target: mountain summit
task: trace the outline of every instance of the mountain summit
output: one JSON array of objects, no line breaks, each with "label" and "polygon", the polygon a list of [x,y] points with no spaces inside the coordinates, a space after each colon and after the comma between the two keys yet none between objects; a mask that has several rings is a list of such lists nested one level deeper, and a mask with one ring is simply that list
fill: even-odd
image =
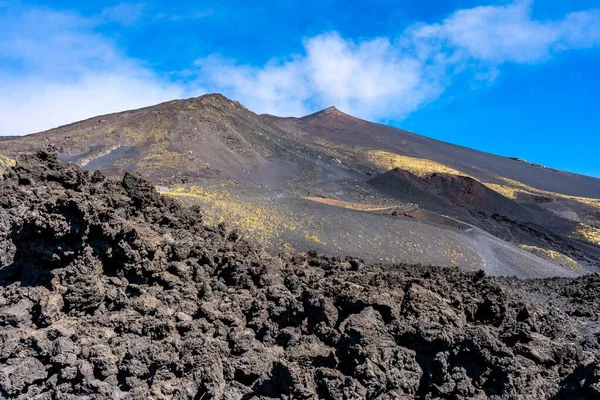
[{"label": "mountain summit", "polygon": [[111,173],[121,174],[123,170],[134,171],[154,179],[170,179],[174,177],[197,178],[224,176],[241,179],[258,177],[262,174],[268,174],[271,161],[286,158],[290,144],[290,135],[248,110],[239,103],[228,99],[220,94],[211,94],[195,98],[171,101],[150,107],[97,117],[44,132],[2,142],[0,152],[9,155],[34,151],[50,144],[59,150],[63,161],[76,163],[86,169],[101,169]]},{"label": "mountain summit", "polygon": [[216,92],[195,98],[171,101],[140,109],[96,117],[32,135],[10,138],[0,141],[0,154],[12,157],[24,152],[32,152],[51,144],[60,150],[62,160],[76,163],[85,168],[119,171],[136,171],[148,177],[163,178],[174,176],[205,177],[219,173],[238,179],[261,177],[275,160],[301,164],[319,153],[328,152],[320,146],[313,146],[315,138],[321,138],[347,146],[361,146],[407,156],[432,160],[482,180],[499,183],[498,176],[518,181],[541,190],[600,199],[600,180],[593,178],[553,170],[430,139],[413,133],[359,119],[343,112],[333,106],[301,118],[284,118],[255,114],[239,103]]},{"label": "mountain summit", "polygon": [[59,154],[60,161],[76,164],[86,170],[100,170],[109,176],[120,177],[127,171],[140,174],[160,187],[164,194],[204,208],[206,219],[216,225],[224,221],[239,229],[245,237],[267,246],[274,254],[292,248],[305,251],[316,248],[329,255],[349,255],[377,262],[416,262],[467,269],[485,269],[489,274],[525,277],[572,276],[595,270],[600,263],[600,199],[600,180],[551,169],[450,144],[391,127],[362,120],[331,107],[300,118],[281,118],[270,115],[257,115],[238,103],[216,93],[200,97],[166,102],[155,106],[97,117],[36,134],[0,140],[0,169],[11,167],[17,155],[49,148]]},{"label": "mountain summit", "polygon": [[318,117],[341,118],[355,118],[348,114],[344,113],[334,106],[332,106],[312,114],[306,116],[301,118],[302,119],[309,120]]}]

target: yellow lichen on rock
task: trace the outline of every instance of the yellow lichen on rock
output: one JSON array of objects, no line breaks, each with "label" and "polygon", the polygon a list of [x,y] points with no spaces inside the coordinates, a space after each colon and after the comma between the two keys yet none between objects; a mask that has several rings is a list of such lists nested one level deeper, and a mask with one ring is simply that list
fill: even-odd
[{"label": "yellow lichen on rock", "polygon": [[9,157],[0,154],[0,174],[1,174],[8,168],[15,166],[16,164],[15,160]]},{"label": "yellow lichen on rock", "polygon": [[4,155],[1,155],[0,153],[0,168],[5,168],[12,167],[16,165],[16,161],[13,159]]}]

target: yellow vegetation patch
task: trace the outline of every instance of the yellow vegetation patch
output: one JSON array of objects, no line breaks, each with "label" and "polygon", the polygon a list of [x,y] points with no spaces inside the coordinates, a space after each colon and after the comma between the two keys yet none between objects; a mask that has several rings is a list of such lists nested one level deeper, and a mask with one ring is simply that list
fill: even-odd
[{"label": "yellow vegetation patch", "polygon": [[304,199],[313,201],[329,205],[350,209],[354,210],[365,211],[380,211],[392,209],[397,208],[396,206],[385,206],[370,204],[353,203],[341,200],[333,199],[329,199],[318,197],[303,197]]},{"label": "yellow vegetation patch", "polygon": [[284,242],[283,247],[285,250],[286,251],[290,252],[294,252],[294,248],[291,244],[287,243],[285,243]]},{"label": "yellow vegetation patch", "polygon": [[576,261],[569,257],[553,250],[546,249],[534,246],[524,245],[520,245],[519,247],[532,253],[539,257],[547,259],[571,270],[579,270],[580,268],[579,264]]},{"label": "yellow vegetation patch", "polygon": [[[376,166],[381,169],[390,170],[396,168],[404,169],[418,176],[422,177],[430,175],[437,172],[458,175],[469,176],[464,173],[437,162],[425,159],[403,156],[388,152],[377,150],[367,151],[367,159]],[[600,199],[587,198],[540,190],[524,184],[518,181],[502,177],[496,177],[505,183],[502,184],[488,183],[483,182],[484,185],[510,199],[516,200],[519,194],[537,195],[576,201],[600,209]]]},{"label": "yellow vegetation patch", "polygon": [[16,164],[15,160],[6,156],[2,155],[0,155],[0,174],[2,174],[3,173],[5,169],[15,166]]},{"label": "yellow vegetation patch", "polygon": [[533,194],[531,193],[511,186],[505,185],[488,183],[484,183],[487,187],[509,199],[516,200],[518,196],[518,194],[522,193]]},{"label": "yellow vegetation patch", "polygon": [[483,183],[491,189],[511,199],[516,200],[519,194],[537,195],[576,201],[593,207],[600,208],[600,199],[597,199],[566,195],[558,193],[540,190],[524,184],[515,180],[502,177],[496,177],[506,183],[505,185],[499,184]]},{"label": "yellow vegetation patch", "polygon": [[286,231],[293,232],[298,231],[303,233],[305,238],[321,246],[328,245],[307,229],[323,226],[323,221],[312,221],[313,215],[297,215],[289,210],[286,205],[277,204],[270,200],[243,200],[239,195],[228,188],[225,182],[208,187],[192,186],[191,187],[181,186],[162,191],[163,195],[190,199],[195,203],[201,205],[203,211],[204,223],[210,226],[215,226],[224,221],[231,228],[237,229],[246,239],[250,239],[266,246],[279,246],[287,252],[294,248],[288,243],[283,243],[281,234]]},{"label": "yellow vegetation patch", "polygon": [[196,186],[190,188],[180,187],[163,192],[162,194],[177,197],[193,197],[196,202],[202,205],[204,221],[207,225],[215,226],[222,222],[226,222],[231,227],[237,229],[245,236],[265,245],[269,244],[273,239],[279,236],[279,227],[283,222],[276,210],[258,205],[252,202],[242,200],[219,187],[207,189]]},{"label": "yellow vegetation patch", "polygon": [[141,126],[136,129],[132,129],[128,127],[112,127],[114,131],[122,130],[126,136],[134,140],[137,144],[154,143],[159,143],[168,139],[169,135],[168,129],[165,122],[164,125],[148,126]]},{"label": "yellow vegetation patch", "polygon": [[322,246],[326,246],[326,243],[321,241],[316,235],[310,235],[309,232],[304,232],[305,236],[305,238],[313,242]]},{"label": "yellow vegetation patch", "polygon": [[600,229],[595,228],[591,226],[584,224],[580,224],[577,228],[573,233],[573,237],[582,239],[590,243],[600,246]]},{"label": "yellow vegetation patch", "polygon": [[187,162],[185,156],[179,153],[160,148],[157,146],[153,146],[152,150],[138,162],[138,168],[142,169],[165,168],[181,169]]},{"label": "yellow vegetation patch", "polygon": [[16,165],[16,161],[13,159],[9,157],[2,155],[0,155],[0,168],[5,168],[12,167]]},{"label": "yellow vegetation patch", "polygon": [[393,153],[377,150],[367,151],[367,159],[377,167],[387,170],[391,170],[397,168],[407,170],[415,175],[423,177],[435,173],[445,173],[458,175],[469,176],[462,172],[446,166],[437,162],[425,159],[403,156]]}]

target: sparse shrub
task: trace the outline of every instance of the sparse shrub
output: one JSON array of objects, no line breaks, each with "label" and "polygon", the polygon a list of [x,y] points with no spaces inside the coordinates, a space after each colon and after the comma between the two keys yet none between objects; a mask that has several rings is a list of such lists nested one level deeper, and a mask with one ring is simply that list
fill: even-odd
[{"label": "sparse shrub", "polygon": [[556,251],[539,247],[527,245],[520,245],[519,247],[536,255],[543,258],[547,259],[567,268],[573,270],[579,270],[580,268],[579,264],[571,258]]},{"label": "sparse shrub", "polygon": [[367,152],[367,160],[377,167],[388,171],[397,168],[406,170],[418,176],[426,176],[436,172],[453,174],[467,176],[467,174],[437,162],[431,160],[419,158],[404,156],[393,153],[377,150],[372,150]]}]

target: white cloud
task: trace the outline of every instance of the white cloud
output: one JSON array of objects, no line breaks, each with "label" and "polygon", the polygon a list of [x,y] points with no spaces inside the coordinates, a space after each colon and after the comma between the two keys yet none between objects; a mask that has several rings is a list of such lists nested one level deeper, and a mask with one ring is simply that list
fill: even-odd
[{"label": "white cloud", "polygon": [[116,22],[126,26],[135,24],[137,22],[142,18],[146,7],[144,3],[119,3],[119,4],[103,9],[101,13],[101,19],[107,22]]},{"label": "white cloud", "polygon": [[240,65],[214,57],[202,60],[201,79],[207,79],[210,90],[222,91],[246,104],[255,111],[298,116],[319,108],[335,105],[347,112],[368,119],[402,118],[439,96],[459,72],[471,71],[472,89],[488,86],[499,77],[501,65],[508,62],[526,64],[544,62],[563,51],[596,46],[600,44],[600,11],[592,10],[568,14],[563,19],[552,21],[538,21],[532,18],[530,1],[519,1],[505,6],[487,6],[457,11],[439,24],[417,24],[410,27],[395,40],[380,37],[355,43],[335,33],[322,34],[304,41],[304,53],[283,61],[273,60],[260,68]]},{"label": "white cloud", "polygon": [[169,14],[160,12],[153,17],[154,21],[166,20],[170,22],[189,21],[198,20],[213,16],[215,12],[211,9],[206,9],[201,11],[189,12],[177,14]]},{"label": "white cloud", "polygon": [[83,76],[72,82],[49,82],[43,79],[31,79],[24,81],[0,82],[3,91],[8,91],[9,95],[0,96],[0,135],[15,135],[36,132],[95,116],[151,105],[168,100],[182,97],[184,91],[172,86],[163,86],[145,78],[136,76],[136,71],[123,71],[123,74],[109,71],[105,74],[92,74]]},{"label": "white cloud", "polygon": [[564,19],[553,21],[537,21],[531,17],[531,1],[519,1],[506,6],[486,6],[458,11],[439,24],[425,25],[417,25],[407,32],[414,44],[419,48],[421,57],[431,57],[434,52],[450,52],[462,59],[473,59],[495,64],[507,62],[524,63],[535,63],[545,61],[560,51],[589,47],[600,44],[600,13],[597,9],[567,14]]},{"label": "white cloud", "polygon": [[310,110],[305,103],[310,94],[310,90],[306,85],[302,62],[294,61],[268,64],[260,68],[254,68],[247,66],[238,66],[232,61],[224,59],[219,56],[213,56],[197,60],[196,65],[199,69],[199,79],[213,91],[222,91],[228,93],[247,107],[253,110],[259,110],[264,113],[271,113],[281,115],[302,115]]},{"label": "white cloud", "polygon": [[565,50],[572,49],[589,48],[600,45],[600,10],[586,11],[569,13],[564,20],[560,23],[559,27],[561,34],[560,40],[554,46],[555,50]]},{"label": "white cloud", "polygon": [[82,18],[76,14],[67,12],[57,12],[45,9],[30,9],[32,10],[16,11],[0,14],[0,35],[3,39],[0,43],[0,57],[5,61],[18,63],[21,68],[19,72],[28,74],[41,73],[58,76],[77,73],[91,67],[99,70],[110,66],[120,59],[113,45],[102,36],[93,32],[91,21]]},{"label": "white cloud", "polygon": [[343,39],[338,33],[327,33],[308,39],[304,42],[305,54],[282,61],[274,60],[260,68],[241,65],[218,57],[209,57],[198,61],[200,79],[213,91],[222,91],[256,111],[281,115],[299,116],[323,107],[334,104],[347,112],[367,118],[381,118],[391,115],[404,115],[416,110],[422,103],[442,90],[442,82],[429,80],[423,73],[431,69],[413,57],[404,55],[393,47],[387,39],[382,38],[356,43]]},{"label": "white cloud", "polygon": [[427,40],[442,47],[455,51],[462,51],[464,56],[495,63],[500,63],[505,61],[522,62],[538,61],[549,57],[550,45],[556,41],[560,33],[553,26],[532,20],[529,14],[529,5],[525,3],[518,3],[503,7],[477,7],[472,9],[458,11],[440,24],[431,25],[418,28],[411,32],[417,40]]},{"label": "white cloud", "polygon": [[474,89],[490,86],[497,79],[505,63],[535,64],[544,62],[566,51],[600,46],[600,10],[592,10],[570,13],[559,19],[540,21],[532,17],[531,1],[517,1],[509,5],[478,7],[458,11],[436,24],[415,24],[394,37],[381,37],[354,41],[333,32],[305,38],[303,52],[280,59],[274,59],[263,65],[247,65],[215,55],[199,58],[193,69],[197,79],[184,85],[162,79],[138,61],[128,58],[112,40],[96,32],[96,26],[109,20],[125,24],[135,23],[143,11],[143,4],[126,3],[104,10],[100,17],[84,18],[78,14],[37,8],[0,9],[0,107],[0,135],[29,133],[100,114],[145,106],[178,97],[187,97],[211,91],[221,92],[257,112],[298,116],[332,105],[360,117],[377,120],[400,119],[439,97],[459,73],[470,78]]},{"label": "white cloud", "polygon": [[425,67],[420,61],[396,51],[387,39],[381,38],[362,42],[358,44],[345,40],[336,34],[325,34],[306,41],[306,72],[308,76],[308,83],[316,94],[320,104],[335,104],[348,112],[376,118],[385,117],[388,112],[404,114],[414,111],[427,97],[437,93],[438,89],[424,80]]},{"label": "white cloud", "polygon": [[98,115],[146,106],[184,96],[190,93],[181,86],[164,81],[136,61],[125,57],[110,40],[94,32],[96,21],[86,19],[74,13],[58,12],[46,9],[26,9],[0,14],[0,58],[5,68],[0,69],[0,135],[15,135],[35,132]]}]

